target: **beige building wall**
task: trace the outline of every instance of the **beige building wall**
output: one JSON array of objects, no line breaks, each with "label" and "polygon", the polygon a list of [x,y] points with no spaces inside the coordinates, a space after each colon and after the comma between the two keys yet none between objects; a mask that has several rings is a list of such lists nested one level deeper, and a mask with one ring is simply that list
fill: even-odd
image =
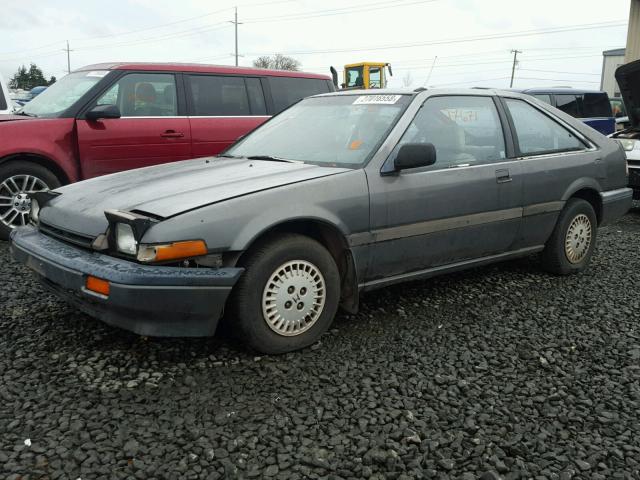
[{"label": "beige building wall", "polygon": [[631,0],[628,29],[627,41],[625,57],[625,63],[640,59],[640,0]]},{"label": "beige building wall", "polygon": [[621,65],[625,63],[625,55],[605,55],[603,58],[603,65],[600,89],[606,92],[610,98],[620,96],[619,88],[615,79],[615,70]]}]

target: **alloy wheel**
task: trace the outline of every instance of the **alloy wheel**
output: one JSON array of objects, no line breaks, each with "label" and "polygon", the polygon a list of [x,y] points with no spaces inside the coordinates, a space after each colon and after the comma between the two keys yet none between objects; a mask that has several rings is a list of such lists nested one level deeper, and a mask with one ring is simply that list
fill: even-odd
[{"label": "alloy wheel", "polygon": [[586,256],[592,241],[592,227],[591,222],[588,216],[584,214],[578,214],[570,223],[565,239],[565,253],[567,258],[570,263],[575,264],[583,260]]},{"label": "alloy wheel", "polygon": [[48,190],[48,185],[41,179],[32,175],[22,174],[24,175],[16,175],[6,178],[0,185],[0,222],[4,225],[10,228],[25,226],[28,222],[31,205],[31,200],[28,194],[34,192]]}]

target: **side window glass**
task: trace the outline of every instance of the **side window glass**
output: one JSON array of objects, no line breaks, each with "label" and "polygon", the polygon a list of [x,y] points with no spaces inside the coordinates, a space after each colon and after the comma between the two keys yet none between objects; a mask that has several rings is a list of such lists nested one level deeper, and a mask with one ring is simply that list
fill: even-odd
[{"label": "side window glass", "polygon": [[363,67],[361,66],[359,67],[353,67],[346,69],[345,75],[345,79],[346,87],[364,87],[364,80]]},{"label": "side window glass", "polygon": [[270,86],[276,113],[282,111],[303,98],[321,93],[325,93],[329,91],[329,87],[325,80],[309,78],[281,77],[269,77]]},{"label": "side window glass", "polygon": [[576,136],[552,119],[524,101],[515,99],[505,99],[514,124],[518,144],[521,153],[525,155],[548,153],[559,151],[584,150],[584,145]]},{"label": "side window glass", "polygon": [[122,117],[160,116],[178,116],[175,76],[171,74],[154,74],[128,74],[124,76],[96,101],[98,105],[116,105],[120,110]]},{"label": "side window glass", "polygon": [[246,83],[249,99],[250,109],[252,115],[266,115],[266,108],[263,90],[262,88],[261,81],[257,78],[246,78]]},{"label": "side window glass", "polygon": [[369,84],[370,88],[380,88],[381,86],[381,71],[380,67],[371,67],[369,71]]},{"label": "side window glass", "polygon": [[114,105],[119,106],[118,95],[120,83],[118,82],[112,86],[109,90],[98,99],[97,105]]},{"label": "side window glass", "polygon": [[187,77],[190,87],[194,111],[191,114],[195,116],[247,116],[251,114],[244,77],[231,77],[208,75],[190,75]]},{"label": "side window glass", "polygon": [[556,103],[556,107],[571,116],[578,118],[580,117],[580,111],[578,103],[580,99],[575,95],[557,94],[555,95]]},{"label": "side window glass", "polygon": [[534,94],[532,96],[541,101],[550,105],[552,105],[552,103],[550,95],[546,94]]},{"label": "side window glass", "polygon": [[495,162],[505,158],[505,146],[502,128],[493,99],[489,97],[463,96],[443,96],[428,99],[423,105],[402,137],[396,149],[406,143],[432,143],[436,150],[436,163],[429,169],[439,169],[464,165],[475,165]]}]

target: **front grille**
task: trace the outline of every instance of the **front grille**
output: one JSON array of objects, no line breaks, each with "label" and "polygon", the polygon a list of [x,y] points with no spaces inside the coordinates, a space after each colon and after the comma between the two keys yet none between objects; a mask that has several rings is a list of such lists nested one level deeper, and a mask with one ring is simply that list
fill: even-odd
[{"label": "front grille", "polygon": [[39,229],[41,233],[58,239],[90,250],[94,239],[94,237],[84,235],[64,230],[47,224],[41,221],[39,224]]}]

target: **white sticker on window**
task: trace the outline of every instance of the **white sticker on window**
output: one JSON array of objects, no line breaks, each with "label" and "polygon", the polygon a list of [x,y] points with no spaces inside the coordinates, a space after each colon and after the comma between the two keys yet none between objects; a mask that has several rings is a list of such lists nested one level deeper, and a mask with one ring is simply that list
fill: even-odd
[{"label": "white sticker on window", "polygon": [[384,95],[379,94],[375,95],[367,95],[359,96],[353,103],[354,105],[371,104],[395,104],[401,97],[401,95]]},{"label": "white sticker on window", "polygon": [[85,75],[88,77],[103,77],[109,72],[107,71],[90,71]]}]

